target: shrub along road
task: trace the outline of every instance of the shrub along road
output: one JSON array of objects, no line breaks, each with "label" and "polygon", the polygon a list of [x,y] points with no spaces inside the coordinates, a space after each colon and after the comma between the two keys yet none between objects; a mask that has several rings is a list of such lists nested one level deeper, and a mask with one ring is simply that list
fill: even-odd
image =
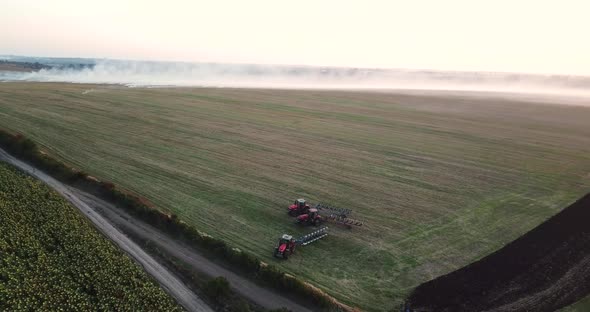
[{"label": "shrub along road", "polygon": [[81,199],[94,209],[98,211],[113,224],[124,229],[125,232],[131,232],[142,239],[148,240],[154,243],[162,250],[176,258],[181,260],[197,270],[212,277],[219,276],[225,277],[230,283],[236,292],[245,297],[264,307],[271,308],[277,308],[286,307],[292,311],[311,311],[271,291],[261,287],[225,268],[218,265],[212,261],[196,252],[191,248],[171,238],[157,229],[134,218],[130,215],[108,203],[94,196],[74,188],[71,190]]},{"label": "shrub along road", "polygon": [[110,204],[84,192],[67,186],[39,170],[17,159],[0,149],[0,160],[10,163],[47,184],[63,196],[82,212],[98,229],[145,268],[147,273],[153,276],[164,289],[168,292],[184,307],[190,311],[213,311],[175,276],[115,227],[112,222],[119,228],[123,228],[144,239],[151,241],[171,255],[191,265],[194,269],[211,276],[223,276],[228,280],[235,291],[265,308],[274,309],[285,307],[294,312],[309,312],[312,311],[280,295],[263,288],[231,271],[220,266],[189,248],[179,243],[152,227],[137,220]]}]

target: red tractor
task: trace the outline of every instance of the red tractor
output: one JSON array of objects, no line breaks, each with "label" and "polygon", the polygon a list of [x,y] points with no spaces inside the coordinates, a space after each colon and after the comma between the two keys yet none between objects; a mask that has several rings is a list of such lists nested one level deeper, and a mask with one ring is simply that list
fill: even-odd
[{"label": "red tractor", "polygon": [[274,250],[274,256],[279,258],[288,259],[289,255],[293,254],[294,251],[296,246],[296,241],[291,235],[285,234],[279,239],[278,245]]},{"label": "red tractor", "polygon": [[[352,209],[342,208],[338,208],[319,203],[315,205],[311,208],[304,199],[297,199],[289,206],[288,215],[297,217],[297,224],[318,225],[323,222],[328,221],[340,224],[350,228],[353,226],[362,226],[363,222],[351,218],[348,216],[352,213]],[[320,210],[324,216],[318,215]]]},{"label": "red tractor", "polygon": [[314,208],[310,208],[307,213],[299,215],[297,218],[296,223],[301,224],[309,225],[313,225],[315,226],[319,225],[324,221],[322,216],[319,215],[318,210],[319,209]]},{"label": "red tractor", "polygon": [[309,204],[306,203],[305,199],[296,199],[293,204],[289,206],[288,214],[291,216],[300,216],[300,215],[308,213],[308,212],[310,208]]},{"label": "red tractor", "polygon": [[278,245],[274,249],[273,255],[278,258],[288,259],[289,256],[292,255],[297,245],[305,246],[310,244],[327,236],[328,234],[328,227],[323,227],[296,239],[292,236],[287,234],[283,234],[281,238],[279,238]]}]

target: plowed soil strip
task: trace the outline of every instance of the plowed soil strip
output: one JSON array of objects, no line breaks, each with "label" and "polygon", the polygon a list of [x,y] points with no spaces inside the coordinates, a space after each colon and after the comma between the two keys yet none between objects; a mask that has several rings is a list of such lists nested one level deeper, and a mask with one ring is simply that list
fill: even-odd
[{"label": "plowed soil strip", "polygon": [[463,268],[425,283],[416,288],[408,300],[413,310],[418,311],[552,311],[578,301],[590,293],[590,193],[583,197],[550,219],[494,253]]}]

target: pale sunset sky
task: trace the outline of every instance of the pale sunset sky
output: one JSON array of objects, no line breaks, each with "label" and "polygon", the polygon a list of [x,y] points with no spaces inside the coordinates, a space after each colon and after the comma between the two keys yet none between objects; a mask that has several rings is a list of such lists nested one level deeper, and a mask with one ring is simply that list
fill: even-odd
[{"label": "pale sunset sky", "polygon": [[191,1],[187,0],[145,1],[106,0],[96,1],[70,0],[37,1],[25,0],[0,0],[0,55],[14,55],[110,58],[157,60],[345,66],[461,70],[476,70],[590,75],[590,1],[499,0],[495,1],[460,0],[432,1],[353,1],[309,0]]}]

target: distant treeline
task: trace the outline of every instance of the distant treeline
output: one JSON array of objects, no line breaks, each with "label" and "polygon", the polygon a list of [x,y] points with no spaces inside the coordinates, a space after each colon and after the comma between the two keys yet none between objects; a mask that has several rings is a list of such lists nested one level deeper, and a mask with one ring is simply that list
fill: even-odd
[{"label": "distant treeline", "polygon": [[27,69],[34,71],[38,71],[43,69],[74,70],[90,69],[94,68],[95,64],[81,64],[83,63],[75,64],[54,64],[50,65],[37,62],[25,62],[5,60],[0,60],[0,65],[10,65]]},{"label": "distant treeline", "polygon": [[335,302],[333,298],[311,287],[295,277],[288,275],[271,265],[264,264],[256,257],[248,253],[229,246],[223,241],[205,234],[193,227],[178,219],[175,214],[162,212],[146,199],[120,188],[108,181],[101,181],[90,176],[86,173],[68,166],[39,150],[34,142],[20,134],[13,134],[0,129],[0,146],[13,155],[28,162],[59,180],[75,186],[124,208],[130,214],[178,239],[182,240],[197,249],[206,251],[220,260],[225,262],[249,277],[264,284],[283,292],[289,293],[326,310],[334,311],[345,310],[342,306]]},{"label": "distant treeline", "polygon": [[83,64],[79,63],[81,64],[59,64],[51,65],[51,68],[62,70],[79,70],[88,69],[92,69],[96,66],[93,64]]},{"label": "distant treeline", "polygon": [[51,66],[43,64],[36,62],[33,63],[29,62],[19,62],[4,60],[0,60],[0,65],[10,65],[19,67],[34,70],[32,71],[37,71],[43,69],[48,69],[52,68]]}]

